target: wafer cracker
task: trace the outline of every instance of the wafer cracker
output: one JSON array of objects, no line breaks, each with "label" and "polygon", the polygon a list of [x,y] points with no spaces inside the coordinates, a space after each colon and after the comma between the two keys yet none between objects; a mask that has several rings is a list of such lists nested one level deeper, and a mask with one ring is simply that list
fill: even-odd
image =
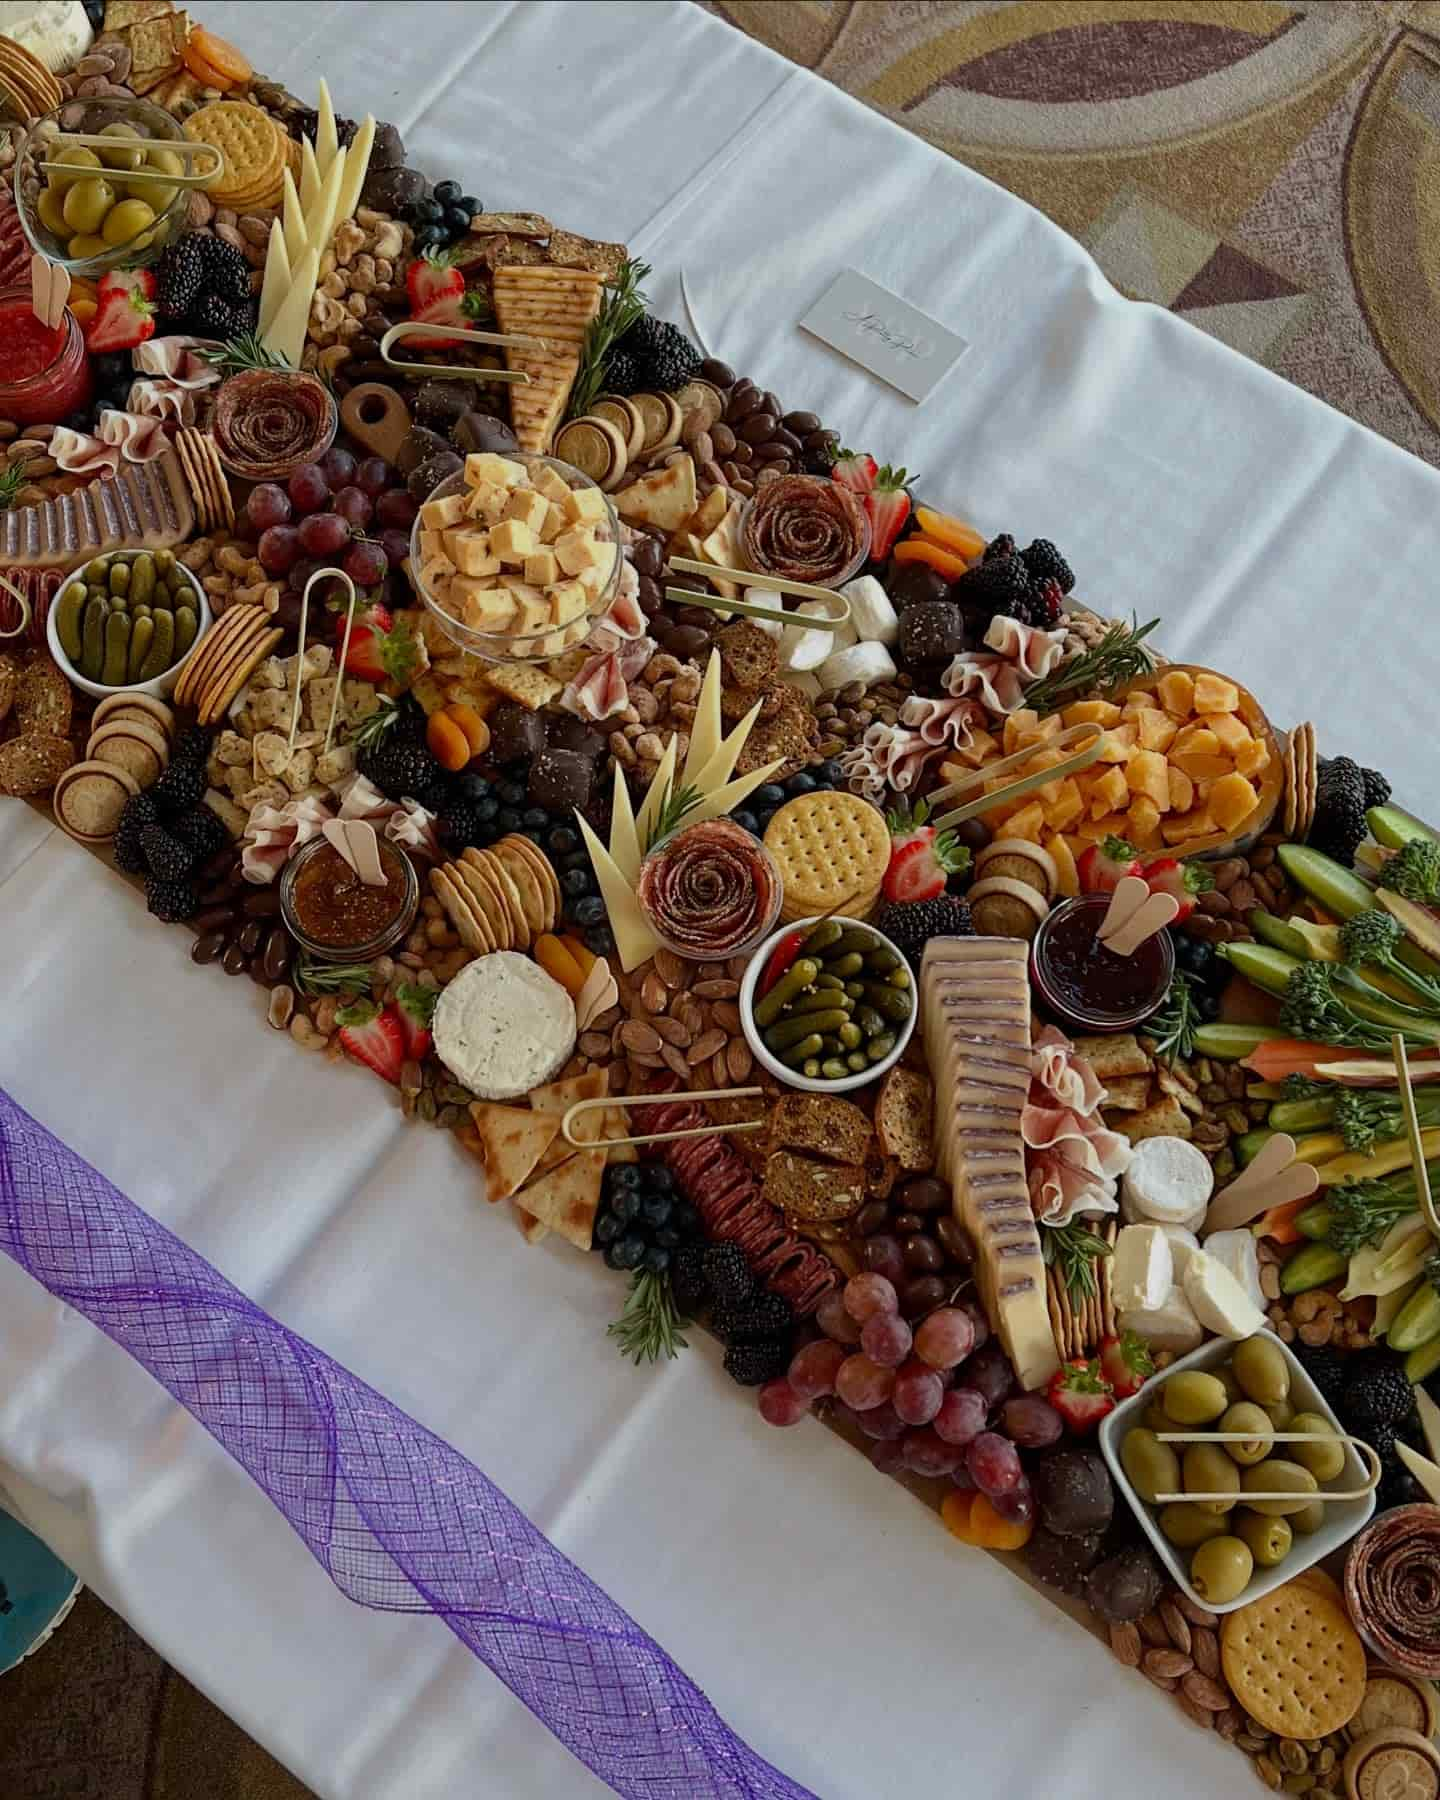
[{"label": "wafer cracker", "polygon": [[0,85],[11,97],[16,110],[27,120],[56,109],[63,104],[64,95],[56,78],[37,57],[16,40],[4,36],[0,41]]},{"label": "wafer cracker", "polygon": [[508,867],[490,852],[477,852],[473,855],[478,859],[483,858],[484,871],[502,898],[510,917],[514,948],[522,951],[529,950],[531,935],[520,893]]},{"label": "wafer cracker", "polygon": [[488,931],[482,933],[476,915],[447,868],[435,868],[430,871],[430,885],[465,948],[481,954],[488,954],[495,947],[489,941]]},{"label": "wafer cracker", "polygon": [[[202,697],[196,712],[199,722],[207,726],[217,724],[231,702],[259,665],[283,639],[284,631],[278,627],[264,633],[258,641],[238,648],[231,659],[223,665]],[[262,612],[262,617],[268,620],[270,616]]]},{"label": "wafer cracker", "polygon": [[881,812],[857,796],[837,791],[823,791],[795,797],[774,814],[764,836],[765,847],[774,860],[783,882],[785,906],[795,917],[837,909],[847,910],[850,900],[872,894],[885,874],[890,852],[890,836]]},{"label": "wafer cracker", "polygon": [[541,931],[552,931],[557,923],[561,909],[561,890],[558,876],[549,859],[528,839],[516,833],[501,839],[496,849],[510,844],[520,856],[530,862],[539,881],[544,899],[544,912]]},{"label": "wafer cracker", "polygon": [[457,861],[446,865],[447,875],[460,900],[470,910],[476,931],[490,952],[511,949],[507,917],[497,900],[491,898],[472,877],[473,873]]},{"label": "wafer cracker", "polygon": [[1342,1607],[1315,1588],[1290,1582],[1227,1615],[1221,1629],[1221,1656],[1225,1677],[1238,1702],[1264,1727],[1282,1736],[1305,1739],[1322,1737],[1345,1726],[1356,1713],[1364,1697],[1367,1675],[1365,1649]]},{"label": "wafer cracker", "polygon": [[238,647],[251,641],[262,633],[270,617],[260,607],[243,605],[230,608],[198,642],[183,667],[174,692],[177,704],[197,706],[214,676]]},{"label": "wafer cracker", "polygon": [[468,853],[452,866],[453,872],[484,917],[497,949],[508,950],[516,948],[513,918],[498,883],[480,853],[475,852],[471,861]]},{"label": "wafer cracker", "polygon": [[511,842],[503,841],[492,847],[491,854],[507,870],[519,894],[526,921],[533,938],[546,930],[547,901],[537,874],[527,858],[521,855]]}]

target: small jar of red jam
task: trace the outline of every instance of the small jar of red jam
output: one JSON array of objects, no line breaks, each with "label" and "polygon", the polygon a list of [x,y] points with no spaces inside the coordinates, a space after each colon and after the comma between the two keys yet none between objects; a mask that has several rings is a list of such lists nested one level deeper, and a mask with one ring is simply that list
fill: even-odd
[{"label": "small jar of red jam", "polygon": [[317,961],[352,963],[368,961],[390,947],[410,930],[420,899],[418,877],[412,860],[387,839],[376,838],[383,879],[378,885],[366,885],[335,846],[322,836],[312,839],[287,861],[280,883],[281,914],[288,931],[304,951]]},{"label": "small jar of red jam", "polygon": [[1049,1011],[1071,1026],[1091,1033],[1132,1030],[1157,1009],[1169,988],[1176,964],[1169,931],[1162,930],[1144,939],[1129,957],[1113,953],[1097,936],[1112,898],[1111,894],[1082,895],[1062,902],[1047,915],[1031,945],[1031,979],[1037,994]]},{"label": "small jar of red jam", "polygon": [[67,308],[58,326],[51,329],[33,314],[29,289],[16,287],[0,292],[0,416],[22,425],[61,420],[88,405],[93,393],[93,380],[82,332],[72,313]]}]

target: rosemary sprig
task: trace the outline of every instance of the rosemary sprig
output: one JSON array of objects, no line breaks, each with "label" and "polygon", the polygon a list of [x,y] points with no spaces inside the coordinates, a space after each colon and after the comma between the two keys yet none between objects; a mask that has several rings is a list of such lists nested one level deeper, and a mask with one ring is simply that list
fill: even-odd
[{"label": "rosemary sprig", "polygon": [[25,480],[25,462],[15,462],[0,470],[0,512],[9,509],[14,503]]},{"label": "rosemary sprig", "polygon": [[399,702],[388,696],[380,695],[378,706],[350,730],[349,741],[362,747],[374,748],[398,723],[400,716]]},{"label": "rosemary sprig", "polygon": [[1065,1225],[1044,1228],[1042,1235],[1042,1254],[1047,1265],[1057,1267],[1067,1290],[1073,1298],[1088,1299],[1097,1292],[1095,1266],[1096,1259],[1112,1254],[1110,1245],[1076,1218]]},{"label": "rosemary sprig", "polygon": [[604,387],[606,359],[617,342],[646,311],[646,300],[640,285],[650,273],[650,265],[627,258],[621,265],[615,276],[604,284],[599,310],[587,329],[579,370],[571,391],[566,417],[573,418],[587,412]]},{"label": "rosemary sprig", "polygon": [[673,782],[667,786],[665,795],[642,850],[642,854],[647,854],[682,825],[685,817],[703,798],[701,791],[693,786],[676,789]]},{"label": "rosemary sprig", "polygon": [[224,375],[230,375],[249,369],[269,369],[293,372],[292,366],[287,359],[267,349],[257,333],[251,332],[237,336],[216,349],[203,350],[199,353]]},{"label": "rosemary sprig", "polygon": [[619,1316],[607,1329],[607,1335],[615,1338],[622,1353],[636,1363],[674,1359],[679,1349],[688,1348],[687,1341],[680,1333],[688,1323],[679,1313],[675,1306],[668,1276],[641,1270],[634,1275],[626,1301]]},{"label": "rosemary sprig", "polygon": [[1025,690],[1025,705],[1043,715],[1052,712],[1081,695],[1107,692],[1137,675],[1148,673],[1155,667],[1154,655],[1142,642],[1161,622],[1158,618],[1138,627],[1133,618],[1128,626],[1117,620],[1098,643]]},{"label": "rosemary sprig", "polygon": [[297,966],[294,979],[301,991],[312,996],[331,994],[353,994],[370,991],[372,977],[371,965],[323,964],[303,959]]},{"label": "rosemary sprig", "polygon": [[1156,1040],[1156,1055],[1172,1068],[1177,1058],[1187,1059],[1194,1053],[1195,1033],[1201,1021],[1196,1001],[1196,984],[1191,976],[1177,969],[1161,1005],[1146,1024],[1147,1034]]}]

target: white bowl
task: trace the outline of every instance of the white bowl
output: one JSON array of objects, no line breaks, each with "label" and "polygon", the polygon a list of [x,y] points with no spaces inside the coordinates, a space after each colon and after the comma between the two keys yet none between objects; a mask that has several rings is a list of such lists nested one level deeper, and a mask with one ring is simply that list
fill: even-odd
[{"label": "white bowl", "polygon": [[[808,1078],[781,1062],[765,1045],[753,1020],[752,1011],[758,980],[779,940],[792,932],[818,922],[822,915],[786,923],[769,936],[754,953],[742,979],[738,1003],[744,1037],[756,1059],[770,1074],[791,1087],[812,1093],[835,1094],[856,1090],[884,1076],[902,1058],[915,1029],[919,1001],[912,978],[911,1007],[908,1019],[897,1027],[897,1044],[885,1058],[864,1071],[838,1079]],[[882,945],[899,950],[869,922],[837,914],[831,916],[838,925],[866,930]]]},{"label": "white bowl", "polygon": [[[119,694],[139,693],[158,698],[166,698],[174,687],[185,661],[212,624],[212,615],[205,589],[191,570],[176,560],[195,597],[198,621],[197,633],[189,651],[160,676],[139,683],[109,686],[88,679],[75,669],[59,641],[56,624],[59,595],[90,561],[95,560],[92,556],[71,571],[56,593],[47,611],[46,634],[50,653],[70,682],[83,692],[97,699]],[[96,554],[133,561],[146,551],[97,552]]]},{"label": "white bowl", "polygon": [[[1237,1346],[1232,1340],[1214,1339],[1158,1374],[1101,1421],[1099,1445],[1116,1486],[1129,1503],[1174,1582],[1197,1604],[1219,1614],[1229,1613],[1265,1595],[1331,1554],[1362,1529],[1375,1510],[1375,1493],[1325,1506],[1325,1525],[1308,1536],[1295,1534],[1291,1550],[1274,1568],[1257,1568],[1242,1595],[1224,1604],[1200,1597],[1188,1577],[1188,1553],[1170,1544],[1158,1526],[1158,1513],[1139,1497],[1125,1473],[1119,1451],[1127,1431],[1137,1426],[1159,1387],[1177,1373],[1191,1369],[1206,1371],[1226,1362]],[[1290,1370],[1291,1398],[1296,1410],[1318,1413],[1343,1435],[1344,1428],[1292,1350],[1271,1332],[1262,1332],[1282,1353]],[[1345,1467],[1334,1481],[1321,1484],[1321,1492],[1361,1487],[1369,1477],[1369,1468],[1353,1447],[1347,1444]],[[1291,1446],[1280,1444],[1275,1451],[1281,1458]],[[1186,1446],[1175,1445],[1178,1455]]]}]

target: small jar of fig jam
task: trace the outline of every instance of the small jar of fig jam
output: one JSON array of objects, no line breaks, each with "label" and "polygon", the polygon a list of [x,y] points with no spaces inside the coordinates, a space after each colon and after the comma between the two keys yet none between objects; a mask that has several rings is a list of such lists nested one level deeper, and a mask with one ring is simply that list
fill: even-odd
[{"label": "small jar of fig jam", "polygon": [[315,837],[287,862],[280,881],[281,912],[285,925],[301,948],[316,960],[347,963],[368,961],[393,945],[410,930],[419,905],[419,880],[412,860],[383,837],[377,840],[384,883],[367,886],[335,847],[324,837]]},{"label": "small jar of fig jam", "polygon": [[0,292],[0,416],[23,426],[41,422],[58,421],[87,406],[93,392],[92,374],[80,326],[68,308],[57,327],[49,327],[34,315],[29,288],[13,287]]},{"label": "small jar of fig jam", "polygon": [[1111,901],[1109,894],[1072,897],[1054,908],[1042,923],[1031,946],[1031,979],[1037,994],[1049,1010],[1070,1026],[1093,1033],[1134,1029],[1157,1009],[1171,984],[1175,963],[1173,945],[1168,931],[1162,930],[1143,940],[1131,956],[1122,956],[1108,949],[1097,935]]}]

